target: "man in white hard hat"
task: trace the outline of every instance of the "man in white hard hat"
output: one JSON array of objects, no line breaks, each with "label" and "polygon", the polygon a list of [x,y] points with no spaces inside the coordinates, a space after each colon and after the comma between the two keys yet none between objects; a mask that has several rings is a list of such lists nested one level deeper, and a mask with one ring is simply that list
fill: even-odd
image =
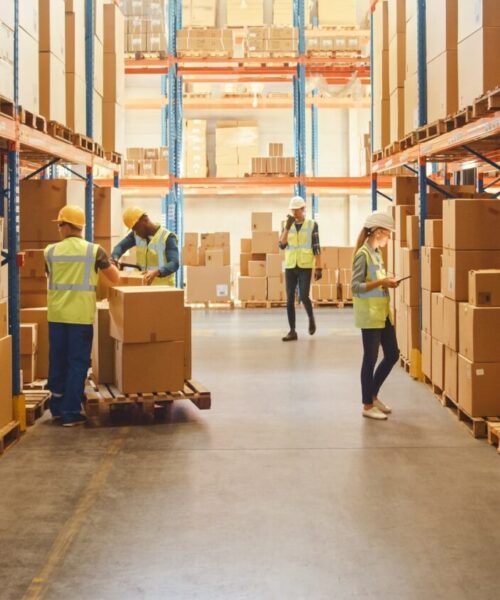
[{"label": "man in white hard hat", "polygon": [[137,263],[144,274],[144,282],[148,285],[160,285],[175,286],[175,274],[180,265],[177,240],[177,236],[157,223],[152,222],[146,212],[139,207],[127,207],[123,214],[123,222],[130,231],[125,238],[118,243],[112,250],[112,260],[117,264],[121,256],[128,250],[135,246],[137,255]]},{"label": "man in white hard hat", "polygon": [[309,295],[313,269],[315,281],[321,279],[322,274],[320,258],[321,251],[319,239],[319,231],[318,224],[314,221],[306,218],[306,204],[303,198],[295,195],[289,202],[289,214],[279,242],[280,248],[285,250],[285,269],[287,300],[287,313],[290,329],[287,335],[281,339],[286,342],[297,340],[295,305],[295,293],[298,285],[300,299],[303,304],[309,318],[309,334],[314,335],[316,327],[311,300]]},{"label": "man in white hard hat", "polygon": [[82,209],[76,206],[67,205],[60,210],[56,221],[58,225],[61,241],[47,246],[44,253],[48,278],[49,371],[48,386],[51,392],[49,407],[54,419],[60,419],[63,426],[69,427],[85,423],[86,419],[80,412],[86,378],[90,362],[96,304],[96,289],[99,270],[113,284],[119,283],[119,272],[111,263],[103,248],[82,239],[82,231],[85,225],[85,215]]}]

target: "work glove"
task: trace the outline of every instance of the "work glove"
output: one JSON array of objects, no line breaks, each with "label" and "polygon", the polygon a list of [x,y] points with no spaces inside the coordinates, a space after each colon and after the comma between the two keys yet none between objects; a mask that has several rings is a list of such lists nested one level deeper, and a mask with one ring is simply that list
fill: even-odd
[{"label": "work glove", "polygon": [[290,215],[288,215],[285,227],[288,232],[290,230],[292,225],[294,224],[295,220],[294,216]]},{"label": "work glove", "polygon": [[322,268],[316,268],[314,272],[314,280],[317,281],[321,279],[322,277]]}]

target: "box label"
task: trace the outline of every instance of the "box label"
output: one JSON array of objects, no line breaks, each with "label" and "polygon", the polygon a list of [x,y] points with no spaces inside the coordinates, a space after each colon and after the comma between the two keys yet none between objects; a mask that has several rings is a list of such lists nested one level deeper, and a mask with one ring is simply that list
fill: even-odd
[{"label": "box label", "polygon": [[216,285],[216,296],[219,297],[226,297],[229,295],[228,286],[224,284],[220,284]]}]

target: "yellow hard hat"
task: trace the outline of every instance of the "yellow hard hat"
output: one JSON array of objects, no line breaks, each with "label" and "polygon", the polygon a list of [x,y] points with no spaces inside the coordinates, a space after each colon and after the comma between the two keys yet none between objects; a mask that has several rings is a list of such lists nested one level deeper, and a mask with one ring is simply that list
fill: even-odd
[{"label": "yellow hard hat", "polygon": [[128,229],[132,229],[143,215],[146,214],[144,210],[139,207],[135,206],[136,207],[130,207],[126,208],[123,214],[123,221],[125,225]]},{"label": "yellow hard hat", "polygon": [[70,224],[78,228],[82,229],[85,225],[85,213],[80,207],[72,205],[66,205],[59,211],[57,219],[53,222],[61,223],[62,222]]}]

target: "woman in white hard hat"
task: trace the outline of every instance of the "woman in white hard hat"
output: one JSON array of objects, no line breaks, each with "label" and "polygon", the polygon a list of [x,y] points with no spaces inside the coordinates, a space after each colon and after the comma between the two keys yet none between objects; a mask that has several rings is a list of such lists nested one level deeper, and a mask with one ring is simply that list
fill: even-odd
[{"label": "woman in white hard hat", "polygon": [[[385,212],[373,212],[366,220],[358,239],[353,263],[352,289],[354,304],[355,325],[362,330],[362,336],[364,353],[361,374],[363,413],[365,417],[384,421],[391,412],[391,408],[378,397],[379,390],[399,358],[399,353],[393,321],[390,309],[389,288],[397,288],[398,280],[387,277],[380,249],[387,245],[391,232],[395,229],[392,217]],[[375,370],[380,346],[382,346],[384,357]]]},{"label": "woman in white hard hat", "polygon": [[282,338],[285,342],[297,340],[295,305],[295,294],[298,285],[301,300],[309,318],[309,334],[313,335],[316,330],[316,325],[311,301],[309,295],[313,268],[315,268],[315,280],[321,279],[321,273],[319,233],[318,225],[314,220],[306,219],[306,204],[303,198],[295,195],[290,201],[289,208],[292,214],[288,216],[285,226],[279,241],[280,248],[285,250],[285,268],[287,303],[287,313],[290,329],[288,334]]}]

